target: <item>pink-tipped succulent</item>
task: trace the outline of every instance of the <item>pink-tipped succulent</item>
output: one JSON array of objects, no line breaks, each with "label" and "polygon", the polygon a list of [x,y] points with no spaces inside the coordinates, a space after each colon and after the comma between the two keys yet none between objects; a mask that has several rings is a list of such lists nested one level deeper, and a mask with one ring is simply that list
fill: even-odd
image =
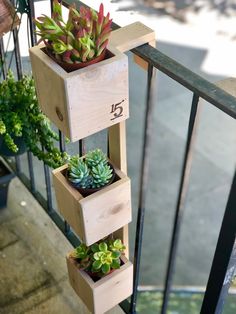
[{"label": "pink-tipped succulent", "polygon": [[107,47],[109,36],[111,32],[111,21],[109,13],[104,17],[104,8],[101,2],[98,13],[90,8],[81,7],[79,11],[76,9],[75,5],[70,6],[67,22],[63,21],[61,4],[56,0],[54,0],[52,18],[45,15],[43,15],[34,21],[38,29],[36,33],[41,37],[40,41],[43,41],[48,49],[53,53],[58,60],[68,63],[76,63],[85,62],[95,58],[101,55]]}]

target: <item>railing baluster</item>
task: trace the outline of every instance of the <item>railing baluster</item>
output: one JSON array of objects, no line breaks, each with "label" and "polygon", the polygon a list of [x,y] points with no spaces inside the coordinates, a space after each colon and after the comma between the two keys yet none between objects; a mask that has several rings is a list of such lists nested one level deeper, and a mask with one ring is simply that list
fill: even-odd
[{"label": "railing baluster", "polygon": [[142,247],[143,232],[145,211],[146,196],[147,192],[147,187],[149,172],[149,166],[150,146],[152,134],[152,128],[154,105],[153,97],[154,89],[154,71],[153,66],[149,65],[148,70],[147,98],[146,99],[146,110],[144,130],[143,150],[142,159],[142,163],[140,185],[139,202],[138,211],[138,215],[136,227],[135,251],[134,254],[134,283],[133,294],[131,298],[130,313],[136,313],[136,305],[137,301],[138,287],[140,271],[140,266]]},{"label": "railing baluster", "polygon": [[236,230],[236,171],[234,177],[232,184],[224,216],[216,248],[210,273],[204,298],[201,310],[201,314],[207,314],[212,313],[219,314],[223,312],[223,307],[227,294],[229,288],[234,275],[236,264],[236,248],[235,244]]},{"label": "railing baluster", "polygon": [[36,192],[35,185],[35,180],[33,166],[33,157],[32,153],[28,151],[27,154],[28,165],[29,173],[30,180],[31,192],[34,194]]},{"label": "railing baluster", "polygon": [[178,200],[176,206],[172,235],[169,254],[168,261],[163,298],[161,313],[164,314],[166,313],[168,304],[169,296],[172,282],[175,263],[180,230],[183,214],[184,208],[184,204],[188,187],[192,158],[197,126],[197,118],[198,108],[199,96],[193,93],[193,98],[189,122],[187,140],[185,150],[184,160],[182,168],[181,178],[178,196]]},{"label": "railing baluster", "polygon": [[2,73],[4,81],[6,79],[7,73],[7,69],[5,55],[4,45],[3,38],[0,38],[0,57],[1,67],[1,71],[0,75]]}]

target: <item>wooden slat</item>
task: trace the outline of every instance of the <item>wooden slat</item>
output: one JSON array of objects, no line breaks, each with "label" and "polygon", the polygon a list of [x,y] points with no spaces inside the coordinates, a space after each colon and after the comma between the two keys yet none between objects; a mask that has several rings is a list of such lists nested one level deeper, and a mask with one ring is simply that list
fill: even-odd
[{"label": "wooden slat", "polygon": [[116,47],[119,51],[124,52],[128,51],[132,49],[147,43],[152,42],[155,40],[155,32],[151,29],[142,23],[140,22],[136,22],[126,26],[113,31],[112,30],[111,36],[109,41],[111,46],[112,46]]}]

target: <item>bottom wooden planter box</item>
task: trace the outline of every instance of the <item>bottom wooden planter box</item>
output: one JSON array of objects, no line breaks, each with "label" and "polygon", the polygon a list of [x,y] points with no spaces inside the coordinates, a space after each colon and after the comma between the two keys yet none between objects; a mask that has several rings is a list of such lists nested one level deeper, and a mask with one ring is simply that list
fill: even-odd
[{"label": "bottom wooden planter box", "polygon": [[124,256],[121,258],[124,264],[121,267],[121,268],[114,271],[108,275],[100,279],[96,282],[84,271],[79,269],[76,261],[72,258],[67,255],[67,265],[70,283],[73,288],[77,294],[82,300],[88,308],[93,314],[102,314],[115,306],[125,299],[129,297],[132,293],[133,285],[133,266],[131,262],[127,260]]}]

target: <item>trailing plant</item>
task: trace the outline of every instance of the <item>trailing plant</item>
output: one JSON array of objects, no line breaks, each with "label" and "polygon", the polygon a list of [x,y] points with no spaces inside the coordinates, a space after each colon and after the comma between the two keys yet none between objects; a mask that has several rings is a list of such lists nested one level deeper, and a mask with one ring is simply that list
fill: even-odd
[{"label": "trailing plant", "polygon": [[[96,275],[99,277],[102,277],[108,274],[115,269],[119,269],[121,265],[121,260],[120,258],[122,254],[124,254],[125,247],[120,239],[113,240],[109,239],[106,239],[87,247],[85,244],[82,244],[73,251],[71,252],[70,257],[74,258],[78,262],[79,268]],[[116,248],[118,244],[119,248]]]},{"label": "trailing plant", "polygon": [[106,156],[99,148],[95,150],[90,152],[83,158],[76,155],[70,158],[68,165],[68,178],[73,184],[76,188],[81,188],[85,189],[94,188],[99,188],[104,186],[109,183],[113,175],[113,170],[110,165]]},{"label": "trailing plant", "polygon": [[111,32],[111,26],[112,20],[110,19],[109,12],[104,18],[104,9],[103,4],[101,4],[98,13],[92,9],[81,6],[79,12],[74,4],[69,7],[68,19],[65,22],[62,16],[62,7],[58,0],[54,0],[52,17],[43,15],[34,21],[38,29],[37,33],[45,44],[48,50],[52,52],[58,60],[68,63],[76,63],[85,62],[101,55],[108,45],[108,39]]},{"label": "trailing plant", "polygon": [[18,148],[14,140],[16,138],[22,138],[24,141],[28,149],[39,159],[44,161],[48,165],[54,168],[61,166],[67,159],[67,153],[61,153],[53,142],[58,140],[58,135],[51,129],[49,120],[46,117],[41,111],[39,107],[36,95],[35,87],[33,78],[31,76],[25,75],[19,80],[15,80],[13,73],[9,70],[6,80],[0,81],[0,134],[3,138],[3,141],[6,145],[8,149],[14,153],[17,153]]}]

